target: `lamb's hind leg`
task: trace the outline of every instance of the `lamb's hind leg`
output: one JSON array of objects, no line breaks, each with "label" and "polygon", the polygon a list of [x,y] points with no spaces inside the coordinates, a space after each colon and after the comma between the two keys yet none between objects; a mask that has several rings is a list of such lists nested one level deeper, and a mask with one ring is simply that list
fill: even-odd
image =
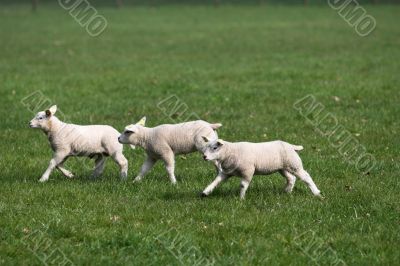
[{"label": "lamb's hind leg", "polygon": [[305,182],[315,196],[320,196],[320,191],[315,184],[308,172],[301,168],[302,169],[298,169],[292,173],[295,175],[299,178],[304,182]]},{"label": "lamb's hind leg", "polygon": [[126,180],[127,176],[128,168],[128,162],[124,155],[123,155],[121,151],[120,153],[114,153],[112,156],[113,160],[118,164],[120,168],[120,172],[121,178],[122,180]]},{"label": "lamb's hind leg", "polygon": [[287,181],[287,184],[284,190],[288,193],[291,193],[295,184],[296,180],[296,176],[285,170],[282,170],[280,171],[281,175],[285,177]]},{"label": "lamb's hind leg", "polygon": [[96,178],[102,174],[104,170],[106,158],[104,155],[98,155],[98,156],[95,161],[95,169],[94,167],[93,177]]}]

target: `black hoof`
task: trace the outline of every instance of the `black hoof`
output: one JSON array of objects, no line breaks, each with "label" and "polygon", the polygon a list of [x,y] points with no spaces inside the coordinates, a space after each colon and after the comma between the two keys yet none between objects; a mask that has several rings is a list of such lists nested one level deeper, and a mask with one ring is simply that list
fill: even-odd
[{"label": "black hoof", "polygon": [[208,196],[206,193],[202,192],[201,191],[200,197],[204,198]]}]

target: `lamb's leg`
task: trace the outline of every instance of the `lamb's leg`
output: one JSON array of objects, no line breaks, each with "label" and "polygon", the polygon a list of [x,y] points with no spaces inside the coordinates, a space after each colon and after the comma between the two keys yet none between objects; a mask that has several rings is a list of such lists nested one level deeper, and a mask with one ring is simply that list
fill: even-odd
[{"label": "lamb's leg", "polygon": [[63,167],[63,162],[61,162],[58,166],[57,164],[57,169],[61,171],[61,172],[65,177],[72,178],[74,177],[73,173]]},{"label": "lamb's leg", "polygon": [[174,153],[171,151],[170,151],[162,157],[163,162],[164,161],[166,169],[168,173],[170,180],[172,184],[176,184],[176,180],[174,172],[175,168],[175,164]]},{"label": "lamb's leg", "polygon": [[217,174],[218,175],[220,171],[219,166],[219,164],[217,160],[214,160],[212,161],[215,167]]},{"label": "lamb's leg", "polygon": [[146,160],[143,164],[141,168],[141,170],[139,174],[134,180],[134,182],[138,182],[142,180],[142,179],[146,174],[147,172],[151,170],[151,169],[154,165],[157,160],[152,158],[149,156],[147,156]]},{"label": "lamb's leg", "polygon": [[120,153],[114,153],[112,156],[113,160],[118,164],[120,168],[120,172],[121,178],[122,180],[126,180],[127,176],[128,168],[128,162],[124,155],[123,156],[122,152]]},{"label": "lamb's leg", "polygon": [[244,200],[246,192],[250,184],[253,177],[254,171],[255,170],[250,170],[243,173],[241,182],[240,187],[240,199]]},{"label": "lamb's leg", "polygon": [[305,182],[315,196],[320,196],[320,191],[315,184],[308,172],[307,172],[303,169],[299,169],[296,171],[292,173],[297,176],[299,178],[304,182]]},{"label": "lamb's leg", "polygon": [[284,190],[288,193],[291,193],[295,184],[296,180],[296,176],[295,176],[289,172],[285,170],[281,170],[280,172],[287,180],[287,184]]},{"label": "lamb's leg", "polygon": [[54,169],[58,165],[65,159],[66,155],[67,154],[61,153],[55,153],[49,163],[49,165],[45,172],[44,172],[42,176],[39,180],[41,182],[45,182],[48,180],[51,173]]},{"label": "lamb's leg", "polygon": [[102,174],[104,170],[105,165],[106,157],[102,155],[98,155],[98,156],[95,161],[95,166],[93,174],[93,178],[96,178]]},{"label": "lamb's leg", "polygon": [[201,195],[202,196],[204,197],[207,196],[212,193],[212,192],[222,181],[226,180],[227,176],[220,172],[218,174],[212,183],[209,184],[204,190]]}]

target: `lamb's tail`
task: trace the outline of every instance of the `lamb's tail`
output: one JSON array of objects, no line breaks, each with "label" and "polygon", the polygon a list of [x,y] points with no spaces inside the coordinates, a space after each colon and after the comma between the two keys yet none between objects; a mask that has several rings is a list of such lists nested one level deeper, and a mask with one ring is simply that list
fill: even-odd
[{"label": "lamb's tail", "polygon": [[296,151],[300,151],[304,149],[303,146],[299,145],[292,145],[293,149]]},{"label": "lamb's tail", "polygon": [[216,123],[214,124],[210,124],[211,128],[214,130],[216,130],[222,126],[222,124],[220,123]]}]

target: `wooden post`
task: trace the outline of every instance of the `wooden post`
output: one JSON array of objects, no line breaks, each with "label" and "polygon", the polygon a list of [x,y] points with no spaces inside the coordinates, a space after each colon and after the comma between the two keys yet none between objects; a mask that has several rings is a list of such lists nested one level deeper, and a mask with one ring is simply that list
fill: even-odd
[{"label": "wooden post", "polygon": [[308,4],[308,0],[304,0],[304,5],[307,6]]},{"label": "wooden post", "polygon": [[38,0],[32,0],[32,11],[35,12],[37,10]]},{"label": "wooden post", "polygon": [[220,4],[220,0],[214,0],[214,5],[215,7],[219,7]]},{"label": "wooden post", "polygon": [[116,0],[116,4],[117,8],[119,8],[123,6],[123,1],[121,0]]}]

